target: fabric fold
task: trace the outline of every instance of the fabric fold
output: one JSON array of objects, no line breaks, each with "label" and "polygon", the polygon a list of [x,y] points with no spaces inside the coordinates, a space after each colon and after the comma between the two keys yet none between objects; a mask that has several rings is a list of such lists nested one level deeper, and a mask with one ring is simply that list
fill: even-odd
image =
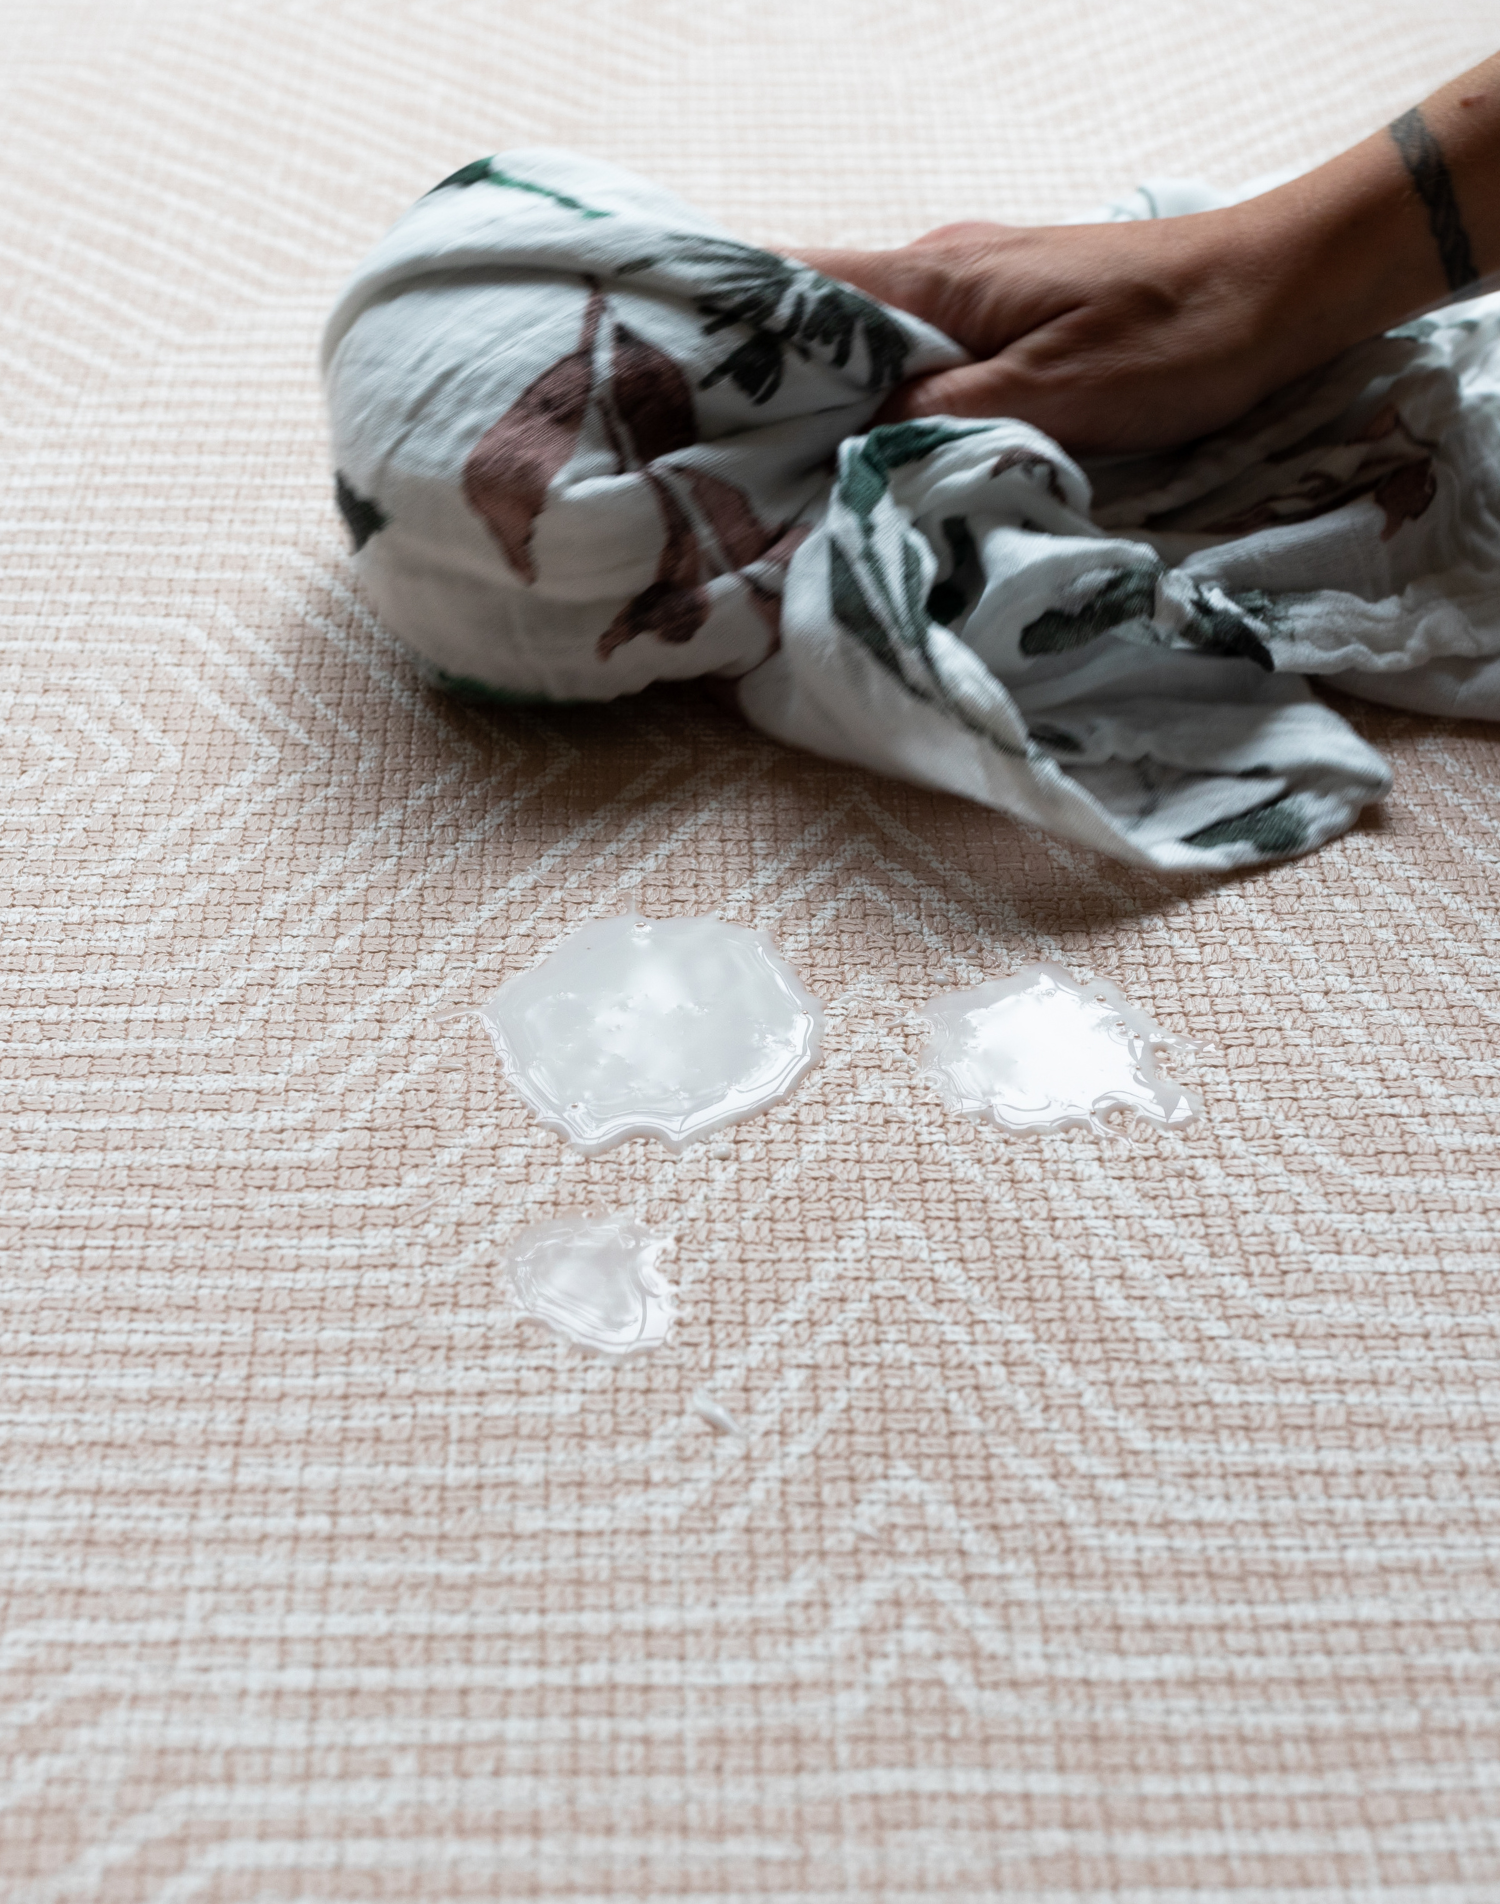
[{"label": "fabric fold", "polygon": [[[934,420],[870,429],[883,395],[906,377],[965,359],[940,333],[796,262],[743,244],[655,186],[592,160],[538,149],[475,162],[420,200],[366,260],[330,318],[323,350],[341,506],[377,611],[443,685],[501,699],[607,699],[668,677],[734,678],[747,718],[782,741],[962,795],[1125,860],[1172,870],[1218,870],[1307,851],[1345,828],[1390,786],[1387,766],[1307,685],[1311,675],[1398,705],[1500,717],[1500,300],[1479,300],[1372,341],[1187,453],[1083,467],[1017,420]],[[1112,211],[1212,202],[1182,184]]]}]

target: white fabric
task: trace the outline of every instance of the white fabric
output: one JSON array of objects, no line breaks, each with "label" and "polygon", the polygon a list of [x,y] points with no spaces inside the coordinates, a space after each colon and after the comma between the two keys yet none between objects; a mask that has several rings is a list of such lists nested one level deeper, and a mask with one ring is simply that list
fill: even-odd
[{"label": "white fabric", "polygon": [[[745,246],[652,185],[599,163],[540,149],[478,162],[417,203],[366,261],[329,320],[324,359],[342,501],[380,614],[448,686],[506,697],[602,700],[666,677],[733,676],[747,717],[784,741],[964,795],[1125,859],[1166,868],[1218,869],[1307,850],[1340,831],[1390,784],[1384,762],[1306,686],[1308,674],[1408,707],[1500,716],[1500,303],[1485,298],[1366,344],[1189,453],[1083,469],[1023,423],[942,420],[863,433],[886,388],[963,356],[935,331],[793,263]],[[1192,209],[1210,196],[1179,182],[1122,202],[1109,217]]]}]

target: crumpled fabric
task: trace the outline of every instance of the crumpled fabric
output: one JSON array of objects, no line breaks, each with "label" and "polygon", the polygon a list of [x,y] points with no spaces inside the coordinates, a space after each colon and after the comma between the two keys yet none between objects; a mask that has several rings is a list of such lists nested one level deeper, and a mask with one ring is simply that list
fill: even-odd
[{"label": "crumpled fabric", "polygon": [[[1316,675],[1369,698],[1425,711],[1500,717],[1500,299],[1477,299],[1368,342],[1184,453],[1083,466],[1024,422],[938,418],[870,429],[883,395],[915,373],[965,361],[960,348],[928,326],[790,260],[747,246],[651,183],[594,160],[537,148],[469,164],[413,206],[361,266],[329,320],[322,351],[341,506],[379,616],[445,687],[504,700],[604,700],[666,678],[727,677],[750,721],[784,742],[968,797],[1133,864],[1211,872],[1306,852],[1343,830],[1391,785],[1387,765],[1307,684]],[[1202,187],[1171,185],[1100,214],[1139,217],[1216,202]]]}]

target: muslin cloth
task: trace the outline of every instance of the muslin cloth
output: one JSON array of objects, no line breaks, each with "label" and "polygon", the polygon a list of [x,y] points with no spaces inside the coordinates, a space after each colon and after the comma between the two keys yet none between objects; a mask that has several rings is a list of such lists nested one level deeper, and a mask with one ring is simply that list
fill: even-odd
[{"label": "muslin cloth", "polygon": [[[446,687],[508,700],[609,699],[667,677],[732,678],[748,719],[785,742],[957,793],[1136,864],[1211,871],[1307,851],[1343,829],[1390,785],[1386,764],[1306,684],[1316,674],[1378,700],[1444,713],[1500,714],[1500,300],[1477,300],[1363,345],[1185,454],[1083,468],[1023,422],[944,419],[868,428],[886,391],[917,372],[965,360],[940,333],[794,261],[747,246],[651,183],[595,161],[539,148],[475,162],[422,198],[365,260],[328,321],[323,358],[342,509],[378,613]],[[1213,195],[1181,186],[1121,203],[1112,217],[1198,208]]]}]

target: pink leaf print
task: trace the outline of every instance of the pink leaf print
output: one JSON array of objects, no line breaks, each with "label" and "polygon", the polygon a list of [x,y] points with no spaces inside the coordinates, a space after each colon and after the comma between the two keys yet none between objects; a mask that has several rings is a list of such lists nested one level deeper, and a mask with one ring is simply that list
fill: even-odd
[{"label": "pink leaf print", "polygon": [[[750,591],[752,605],[766,625],[770,639],[767,655],[774,654],[780,647],[782,597],[750,570],[742,577]],[[753,567],[762,571],[787,568],[794,554],[811,532],[807,524],[794,524],[774,533],[777,538]]]},{"label": "pink leaf print", "polygon": [[604,304],[603,292],[595,288],[589,298],[578,348],[540,374],[512,406],[479,440],[465,465],[463,484],[467,503],[485,520],[515,571],[529,584],[536,580],[531,544],[535,521],[545,504],[550,484],[574,453],[592,393],[594,344]]},{"label": "pink leaf print", "polygon": [[1384,511],[1385,521],[1380,534],[1382,542],[1391,539],[1405,522],[1421,517],[1431,505],[1437,495],[1437,484],[1431,457],[1427,457],[1400,466],[1383,477],[1373,491],[1373,501]]},{"label": "pink leaf print", "polygon": [[698,584],[700,559],[698,540],[683,510],[665,483],[648,470],[644,473],[658,500],[666,533],[655,579],[622,608],[597,644],[601,661],[640,634],[652,633],[665,642],[684,643],[692,638],[708,616],[708,601]]},{"label": "pink leaf print", "polygon": [[1028,449],[1012,448],[1000,454],[990,471],[991,478],[997,477],[1013,468],[1020,468],[1029,480],[1037,481],[1042,471],[1046,472],[1045,483],[1049,493],[1059,503],[1066,504],[1067,499],[1057,467],[1050,460]]},{"label": "pink leaf print", "polygon": [[697,505],[711,527],[730,568],[737,569],[762,556],[781,531],[763,526],[754,513],[744,492],[735,486],[699,470],[686,469],[682,473]]},{"label": "pink leaf print", "polygon": [[683,372],[669,356],[617,321],[613,334],[613,371],[611,393],[615,417],[629,441],[636,467],[686,447],[698,440],[692,393]]}]

